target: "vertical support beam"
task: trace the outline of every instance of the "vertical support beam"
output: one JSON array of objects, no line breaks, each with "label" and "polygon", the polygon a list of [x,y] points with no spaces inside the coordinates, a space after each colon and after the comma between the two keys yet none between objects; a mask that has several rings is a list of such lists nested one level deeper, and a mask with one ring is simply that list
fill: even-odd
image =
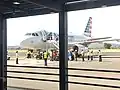
[{"label": "vertical support beam", "polygon": [[0,14],[0,90],[7,90],[7,71],[6,73],[7,69],[7,29],[6,20],[2,14]]},{"label": "vertical support beam", "polygon": [[7,90],[7,20],[4,16],[3,19],[3,54],[4,68],[4,90]]},{"label": "vertical support beam", "polygon": [[62,11],[59,12],[59,48],[60,56],[59,67],[60,69],[59,70],[60,76],[59,77],[60,81],[59,90],[68,90],[68,75],[67,77],[68,73],[68,68],[67,70],[68,66],[68,38],[67,23],[67,12],[65,10],[66,8],[64,3],[62,6]]}]

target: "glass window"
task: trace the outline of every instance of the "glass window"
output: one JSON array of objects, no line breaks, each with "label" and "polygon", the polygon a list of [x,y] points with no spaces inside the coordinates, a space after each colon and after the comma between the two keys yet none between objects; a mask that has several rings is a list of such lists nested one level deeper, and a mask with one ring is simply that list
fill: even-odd
[{"label": "glass window", "polygon": [[24,35],[29,36],[31,35],[31,33],[27,33]]},{"label": "glass window", "polygon": [[35,36],[35,33],[32,33],[32,36]]},{"label": "glass window", "polygon": [[37,35],[39,34],[35,33],[34,32],[35,36],[39,36]]},{"label": "glass window", "polygon": [[37,32],[36,35],[37,36],[39,36]]},{"label": "glass window", "polygon": [[39,35],[42,36],[42,32],[40,30]]}]

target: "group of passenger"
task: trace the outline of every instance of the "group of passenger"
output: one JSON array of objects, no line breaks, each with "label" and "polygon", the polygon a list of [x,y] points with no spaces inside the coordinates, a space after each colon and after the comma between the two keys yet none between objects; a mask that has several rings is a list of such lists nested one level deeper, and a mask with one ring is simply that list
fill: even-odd
[{"label": "group of passenger", "polygon": [[57,50],[51,50],[50,53],[50,61],[58,61],[59,59],[59,51]]},{"label": "group of passenger", "polygon": [[[38,51],[36,55],[35,56],[36,59],[44,59],[45,63],[45,66],[47,66],[47,61],[49,57],[50,61],[58,61],[59,59],[59,51],[57,50],[52,50],[48,52],[49,51],[43,50],[45,51]],[[34,57],[32,52],[30,51],[28,51],[27,54],[26,54],[28,59]]]},{"label": "group of passenger", "polygon": [[[68,50],[68,60],[72,61],[73,60],[77,61],[78,56],[79,57],[81,57],[83,62],[84,60],[85,62],[85,56],[86,58],[85,53],[88,53],[87,54],[87,59],[90,60],[91,58],[91,62],[93,60],[94,56],[94,55],[93,51],[87,50],[89,51],[85,52],[84,50],[81,50],[80,56],[79,55],[77,50],[73,51],[74,50]],[[102,62],[102,54],[101,50],[98,50],[97,54],[98,52],[99,62]]]},{"label": "group of passenger", "polygon": [[[46,51],[41,52],[39,51],[36,56],[36,60],[37,58],[41,59],[44,59],[45,63],[45,66],[47,66],[47,61],[49,56],[51,62],[52,61],[58,61],[59,59],[59,51],[57,50],[51,50],[50,52]],[[68,50],[68,60],[73,61],[74,59],[76,62],[79,56],[78,51],[76,50],[72,51],[74,50]],[[92,62],[94,56],[93,54],[93,51],[89,51],[88,49],[87,54],[87,59],[90,60],[90,58]],[[85,61],[85,54],[84,50],[81,50],[80,56],[82,59],[82,61]],[[102,55],[101,50],[98,50],[99,63],[100,62],[102,62]],[[33,52],[29,51],[27,53],[27,58],[31,58],[34,57],[33,54]],[[16,51],[16,64],[20,64],[18,62],[18,51]]]},{"label": "group of passenger", "polygon": [[50,52],[44,51],[43,54],[43,58],[45,62],[45,66],[47,66],[47,61],[48,57],[50,57],[50,61],[58,61],[59,59],[59,51],[57,50],[51,50]]},{"label": "group of passenger", "polygon": [[78,51],[77,50],[73,51],[74,50],[68,50],[68,60],[72,61],[75,60],[77,61],[78,55]]},{"label": "group of passenger", "polygon": [[[88,49],[87,56],[88,60],[92,59],[90,60],[93,61],[94,55],[93,51],[90,52]],[[99,62],[102,62],[102,54],[101,50],[98,50],[97,54],[99,59]],[[81,53],[82,59],[83,62],[84,60],[84,56],[85,58],[84,53],[84,51],[82,50],[83,53]]]}]

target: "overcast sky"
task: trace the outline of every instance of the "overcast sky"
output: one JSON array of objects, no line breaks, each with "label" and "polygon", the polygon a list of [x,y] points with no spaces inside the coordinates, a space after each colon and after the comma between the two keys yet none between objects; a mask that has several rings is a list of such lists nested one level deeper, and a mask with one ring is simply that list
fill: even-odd
[{"label": "overcast sky", "polygon": [[[68,31],[73,33],[75,34],[79,34],[79,35],[83,34],[84,31],[89,17],[92,17],[92,36],[98,38],[96,37],[112,36],[114,38],[120,38],[120,6],[112,6],[114,7],[101,8],[85,10],[77,11],[68,12]],[[49,14],[45,15],[40,15],[27,17],[17,18],[8,19],[7,22],[7,30],[8,37],[7,35],[8,41],[8,45],[11,46],[15,45],[19,45],[22,40],[23,40],[24,36],[27,32],[33,32],[38,31],[42,29],[44,29],[48,31],[58,32],[59,28],[58,14]]]}]

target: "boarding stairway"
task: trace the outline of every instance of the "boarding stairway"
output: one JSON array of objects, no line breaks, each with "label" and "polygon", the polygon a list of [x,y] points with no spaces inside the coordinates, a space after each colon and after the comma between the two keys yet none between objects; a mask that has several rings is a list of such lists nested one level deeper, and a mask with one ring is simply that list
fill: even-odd
[{"label": "boarding stairway", "polygon": [[54,42],[50,42],[58,49],[59,49],[59,42],[55,41]]},{"label": "boarding stairway", "polygon": [[49,32],[49,33],[44,30],[45,31],[40,32],[42,33],[42,39],[44,42],[48,42],[53,44],[58,50],[59,48],[59,43],[58,38],[59,36],[55,33]]},{"label": "boarding stairway", "polygon": [[45,43],[47,39],[47,32],[44,30],[42,31],[41,32],[42,36],[41,34],[42,38],[42,39]]}]

